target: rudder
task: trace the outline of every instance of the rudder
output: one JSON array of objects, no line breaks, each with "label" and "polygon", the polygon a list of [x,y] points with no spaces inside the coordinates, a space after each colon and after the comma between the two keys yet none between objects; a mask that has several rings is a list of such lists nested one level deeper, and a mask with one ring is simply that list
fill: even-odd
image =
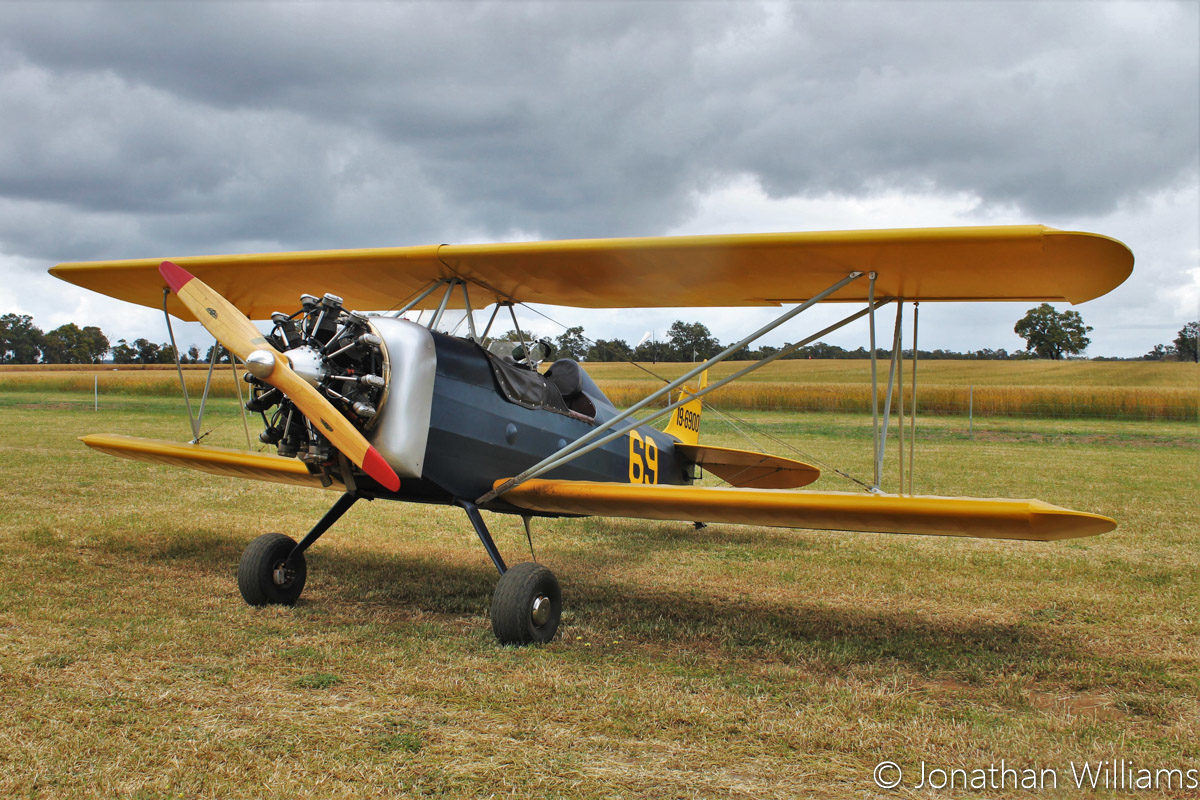
[{"label": "rudder", "polygon": [[[673,411],[664,432],[674,437],[683,444],[698,444],[700,419],[702,408],[702,398],[695,397]],[[700,380],[696,392],[703,390],[707,385],[707,369],[700,373]],[[687,389],[683,389],[681,393],[687,393]]]}]

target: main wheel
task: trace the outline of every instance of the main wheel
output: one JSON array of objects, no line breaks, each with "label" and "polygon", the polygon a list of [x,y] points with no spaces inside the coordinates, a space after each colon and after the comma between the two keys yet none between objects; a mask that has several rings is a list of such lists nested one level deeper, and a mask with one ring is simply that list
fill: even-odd
[{"label": "main wheel", "polygon": [[301,594],[306,580],[306,565],[303,553],[298,553],[288,564],[288,556],[296,545],[294,540],[282,533],[268,533],[258,537],[249,544],[243,554],[238,567],[238,587],[247,604],[258,606],[273,604],[282,605],[293,605]]},{"label": "main wheel", "polygon": [[534,562],[522,562],[509,569],[501,576],[494,593],[491,608],[491,615],[493,632],[501,644],[521,645],[548,642],[554,637],[561,619],[562,600],[559,582],[548,568]]}]

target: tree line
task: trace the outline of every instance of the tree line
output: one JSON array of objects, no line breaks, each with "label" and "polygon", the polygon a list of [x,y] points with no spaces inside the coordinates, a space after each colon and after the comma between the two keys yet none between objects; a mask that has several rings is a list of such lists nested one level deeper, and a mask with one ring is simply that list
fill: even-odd
[{"label": "tree line", "polygon": [[1142,359],[1159,361],[1170,360],[1179,361],[1200,362],[1200,320],[1187,323],[1179,332],[1171,344],[1157,344]]},{"label": "tree line", "polygon": [[[138,364],[174,363],[176,350],[168,343],[155,343],[141,337],[130,342],[120,338],[114,345],[98,327],[68,323],[45,333],[34,324],[31,316],[9,313],[0,317],[0,363],[21,364],[95,364],[104,362]],[[703,323],[675,320],[661,340],[647,336],[633,346],[622,338],[589,340],[582,326],[571,327],[555,338],[556,356],[591,361],[689,362],[707,360],[725,348]],[[942,349],[916,351],[920,359],[998,360],[1022,358],[1058,359],[1083,352],[1091,341],[1086,334],[1093,331],[1074,310],[1058,312],[1048,302],[1029,310],[1013,329],[1026,343],[1026,350],[1011,353],[1002,348],[959,352]],[[1197,340],[1200,335],[1200,320],[1187,323],[1171,344],[1160,344],[1141,357],[1145,360],[1199,361]],[[867,359],[871,354],[864,346],[850,350],[831,344],[819,342],[795,349],[783,359]],[[781,347],[765,345],[755,348],[745,348],[731,356],[736,360],[763,359],[791,346],[787,343]],[[204,363],[213,357],[212,346],[202,356],[195,345],[179,358],[184,363]],[[499,339],[513,341],[531,338],[510,330]],[[880,355],[890,357],[890,351],[881,348]],[[227,362],[228,354],[221,353],[219,359]],[[912,349],[903,351],[906,357],[912,357]]]},{"label": "tree line", "polygon": [[[35,325],[30,315],[8,313],[0,317],[0,364],[88,364],[111,363],[142,364],[175,363],[175,348],[168,343],[154,343],[142,337],[130,342],[120,339],[113,345],[100,328],[93,326],[80,327],[74,323],[67,323],[46,333]],[[202,360],[198,347],[192,346],[181,358],[182,363],[197,363]],[[202,359],[206,361],[213,355],[211,346]],[[222,360],[227,361],[228,357],[223,354]]]},{"label": "tree line", "polygon": [[[995,360],[1031,358],[1058,359],[1083,353],[1092,340],[1086,335],[1094,329],[1085,324],[1080,314],[1072,310],[1058,311],[1047,302],[1029,310],[1014,326],[1014,332],[1027,342],[1024,350],[1010,353],[1003,348],[996,349],[986,348],[964,352],[943,349],[919,350],[915,353],[921,359],[944,360]],[[556,338],[558,353],[572,358],[599,361],[705,361],[725,348],[701,322],[686,323],[678,320],[671,325],[664,341],[643,341],[633,348],[623,339],[590,341],[584,336],[582,327],[572,327]],[[1164,360],[1196,361],[1200,322],[1186,323],[1171,346],[1158,345],[1141,359],[1146,360]],[[871,354],[865,346],[850,350],[821,341],[798,348],[781,359],[868,359]],[[765,346],[743,349],[730,356],[735,360],[754,360],[764,358],[791,347],[791,342],[780,347]],[[881,348],[876,352],[883,357],[890,357],[891,349]],[[902,350],[902,355],[912,358],[913,350]],[[516,339],[516,331],[504,335]]]}]

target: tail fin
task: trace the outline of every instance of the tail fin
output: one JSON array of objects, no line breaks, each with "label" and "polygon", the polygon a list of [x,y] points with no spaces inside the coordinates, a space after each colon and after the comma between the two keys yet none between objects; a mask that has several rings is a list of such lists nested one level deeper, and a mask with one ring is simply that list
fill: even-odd
[{"label": "tail fin", "polygon": [[[698,444],[700,419],[702,408],[702,398],[695,397],[688,402],[680,406],[673,411],[664,432],[678,439],[682,444]],[[701,373],[697,391],[704,389],[707,384],[707,369]]]}]

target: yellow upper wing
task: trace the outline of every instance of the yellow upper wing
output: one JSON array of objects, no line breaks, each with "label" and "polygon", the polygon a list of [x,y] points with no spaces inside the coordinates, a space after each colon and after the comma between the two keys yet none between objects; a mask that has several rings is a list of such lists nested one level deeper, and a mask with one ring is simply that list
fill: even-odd
[{"label": "yellow upper wing", "polygon": [[[1041,226],[973,227],[552,241],[528,243],[430,246],[171,258],[256,320],[297,306],[300,293],[341,295],[350,309],[382,310],[399,306],[435,279],[456,276],[469,280],[473,308],[503,299],[579,307],[684,307],[772,305],[809,298],[852,271],[878,272],[877,295],[925,301],[983,300],[1084,302],[1112,290],[1130,275],[1134,257],[1122,243],[1097,234],[1061,231]],[[150,307],[161,308],[163,281],[156,270],[162,258],[60,264],[50,270],[53,275],[91,290]],[[865,300],[868,282],[862,279],[839,291],[832,300]],[[167,307],[182,320],[194,318],[172,296]],[[441,293],[434,293],[421,306],[436,307]],[[449,307],[463,308],[461,293],[454,294]]]}]

